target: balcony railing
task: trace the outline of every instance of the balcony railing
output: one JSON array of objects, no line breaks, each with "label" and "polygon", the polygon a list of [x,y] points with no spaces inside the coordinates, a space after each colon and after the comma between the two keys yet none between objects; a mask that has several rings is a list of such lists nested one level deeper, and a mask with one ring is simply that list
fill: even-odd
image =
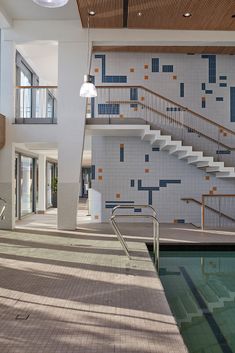
[{"label": "balcony railing", "polygon": [[88,109],[87,117],[103,119],[104,124],[123,123],[131,121],[138,123],[140,120],[151,125],[154,129],[160,129],[164,134],[171,135],[173,139],[183,141],[184,145],[193,146],[194,150],[204,151],[204,155],[212,156],[218,161],[224,161],[226,166],[234,166],[235,150],[235,131],[232,130],[219,124],[211,118],[205,117],[169,99],[158,94],[143,86],[130,86],[97,86],[98,95],[96,99],[91,99]]},{"label": "balcony railing", "polygon": [[57,123],[57,86],[16,86],[16,117],[15,122],[18,124],[53,124]]}]

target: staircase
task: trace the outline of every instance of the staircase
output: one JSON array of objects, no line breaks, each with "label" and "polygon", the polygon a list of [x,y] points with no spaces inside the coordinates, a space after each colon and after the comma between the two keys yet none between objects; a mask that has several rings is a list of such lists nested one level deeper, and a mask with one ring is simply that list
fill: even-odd
[{"label": "staircase", "polygon": [[192,146],[183,146],[182,141],[174,141],[170,135],[163,135],[160,130],[152,130],[150,126],[145,124],[141,125],[129,124],[127,120],[127,124],[117,124],[113,123],[108,125],[102,123],[102,119],[99,120],[99,125],[97,119],[90,119],[87,123],[86,130],[89,135],[112,136],[139,136],[144,141],[148,141],[153,147],[157,147],[161,150],[166,151],[170,154],[174,155],[181,160],[185,160],[186,163],[191,164],[200,169],[204,169],[208,173],[214,174],[219,178],[235,178],[235,167],[226,167],[223,162],[218,162],[214,160],[214,157],[204,156],[203,151],[193,151]]},{"label": "staircase", "polygon": [[[133,125],[132,133],[136,132],[144,141],[149,141],[152,146],[157,146],[160,150],[164,150],[180,159],[184,160],[198,168],[202,168],[208,173],[213,173],[219,178],[235,178],[235,172],[234,164],[235,156],[235,132],[217,123],[213,120],[203,116],[185,107],[142,86],[123,86],[97,86],[98,97],[88,105],[89,117],[96,119],[87,119],[88,124],[88,130],[94,130],[90,124],[94,126],[99,124],[99,131],[103,130],[104,136],[108,125],[113,126],[108,130],[110,135],[113,130],[114,136],[117,136],[117,131],[121,131],[123,136],[128,124]],[[140,123],[146,127],[139,126]],[[122,123],[124,127],[120,130]],[[101,129],[102,121],[104,125]],[[103,108],[107,108],[105,112]]]}]

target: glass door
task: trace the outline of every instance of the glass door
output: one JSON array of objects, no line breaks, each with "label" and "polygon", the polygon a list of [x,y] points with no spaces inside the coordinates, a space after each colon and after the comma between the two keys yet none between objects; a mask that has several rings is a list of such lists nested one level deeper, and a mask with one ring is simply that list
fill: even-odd
[{"label": "glass door", "polygon": [[23,216],[33,212],[34,210],[34,188],[33,190],[34,182],[34,181],[33,158],[24,156],[21,156],[20,184],[21,186],[21,216]]}]

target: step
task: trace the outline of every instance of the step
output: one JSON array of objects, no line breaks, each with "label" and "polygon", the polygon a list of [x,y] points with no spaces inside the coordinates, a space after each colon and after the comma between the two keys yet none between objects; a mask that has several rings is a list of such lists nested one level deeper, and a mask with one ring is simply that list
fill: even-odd
[{"label": "step", "polygon": [[171,141],[171,136],[169,135],[158,135],[160,136],[156,136],[152,142],[152,145],[155,146],[155,145],[160,146],[160,145],[162,142]]},{"label": "step", "polygon": [[181,144],[181,141],[171,141],[173,140],[169,141],[163,142],[160,144],[160,150],[166,150],[170,151],[173,147],[175,149],[180,148]]}]

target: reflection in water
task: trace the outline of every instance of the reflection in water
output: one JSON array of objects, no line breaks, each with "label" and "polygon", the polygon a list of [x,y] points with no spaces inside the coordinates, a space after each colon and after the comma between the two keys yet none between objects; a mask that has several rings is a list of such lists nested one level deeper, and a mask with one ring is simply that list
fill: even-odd
[{"label": "reflection in water", "polygon": [[230,353],[235,352],[235,252],[195,251],[163,251],[161,254],[161,260],[160,277],[165,290],[168,301],[179,326],[181,333],[190,352],[197,353],[219,353],[223,352]]}]

